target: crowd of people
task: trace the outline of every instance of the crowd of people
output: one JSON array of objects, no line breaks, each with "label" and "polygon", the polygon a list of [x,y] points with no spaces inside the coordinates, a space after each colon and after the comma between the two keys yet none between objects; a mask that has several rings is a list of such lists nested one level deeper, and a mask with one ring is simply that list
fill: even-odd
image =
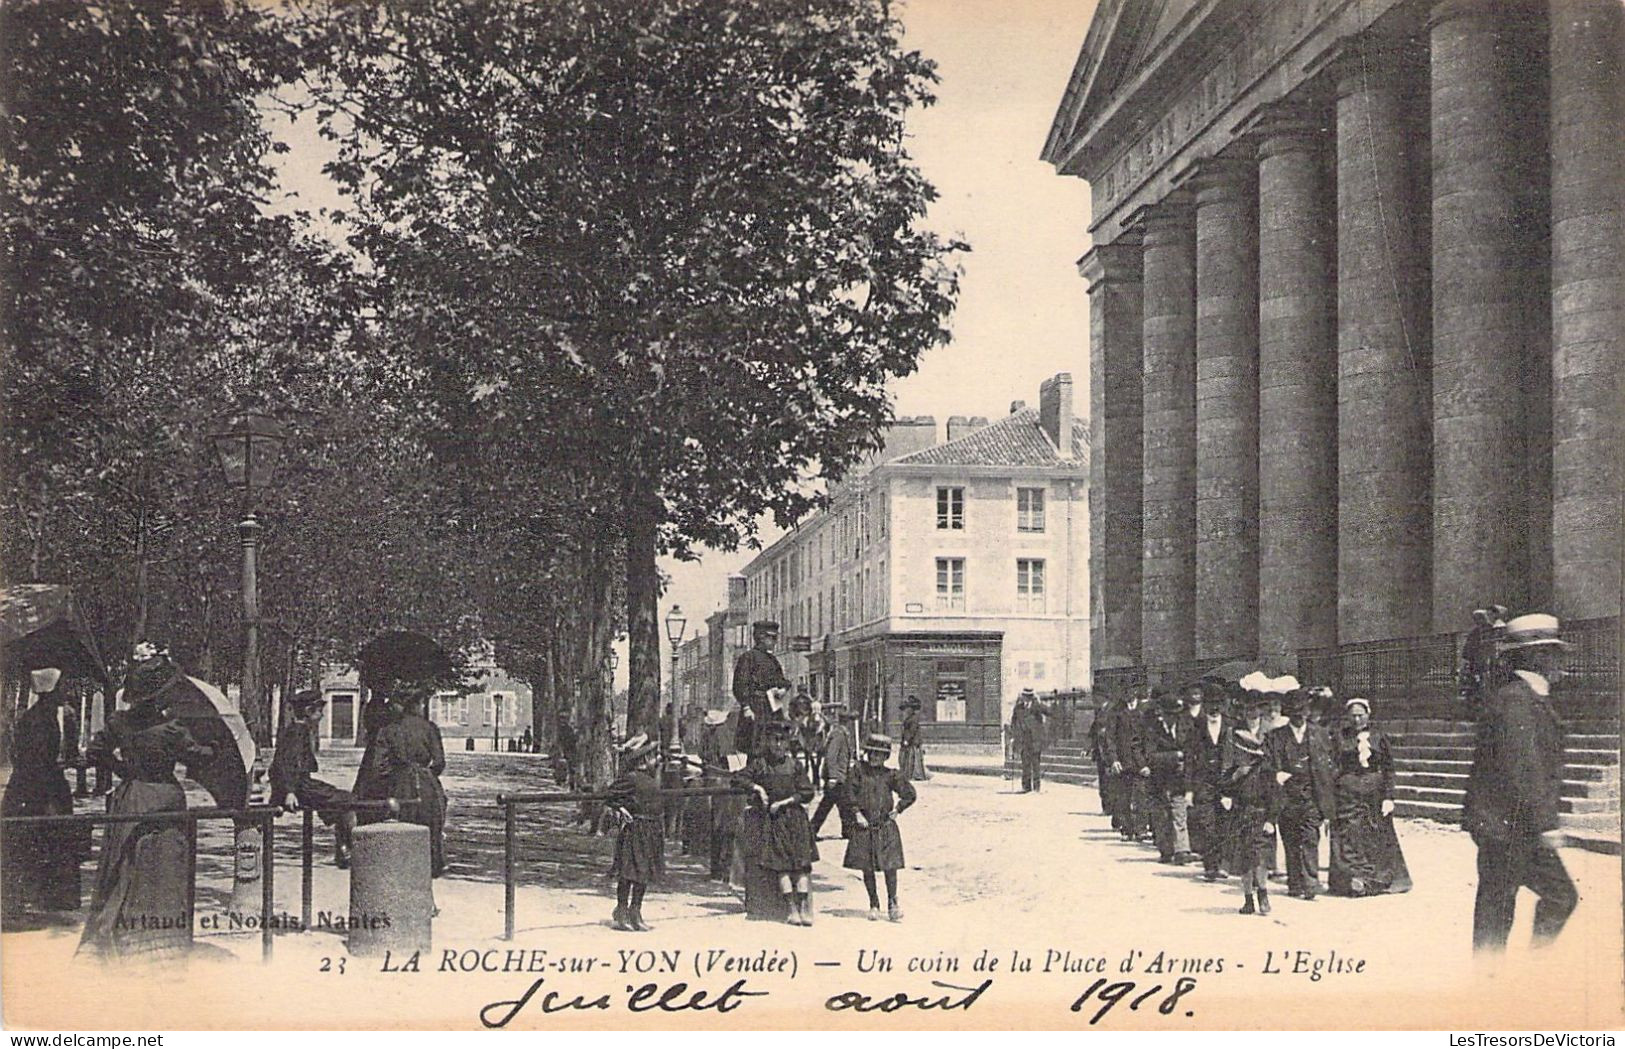
[{"label": "crowd of people", "polygon": [[[753,623],[753,647],[739,657],[734,672],[734,708],[705,712],[696,754],[690,755],[680,740],[669,741],[663,759],[660,742],[639,733],[618,747],[620,775],[609,790],[618,830],[611,872],[617,883],[617,903],[610,923],[620,931],[648,931],[641,907],[646,888],[663,874],[667,837],[677,835],[686,854],[708,857],[711,878],[733,882],[744,889],[746,912],[808,926],[814,921],[811,874],[820,857],[820,834],[831,812],[837,812],[845,848],[841,866],[861,873],[868,896],[870,920],[902,920],[897,874],[904,866],[903,842],[896,818],[918,799],[910,779],[926,778],[916,698],[904,703],[899,768],[886,765],[896,743],[881,732],[860,733],[861,713],[834,702],[817,709],[805,693],[794,695],[773,650],[779,632],[776,622]],[[682,787],[712,787],[716,794],[683,796],[671,792]],[[879,889],[884,882],[887,908],[881,911]]]}]

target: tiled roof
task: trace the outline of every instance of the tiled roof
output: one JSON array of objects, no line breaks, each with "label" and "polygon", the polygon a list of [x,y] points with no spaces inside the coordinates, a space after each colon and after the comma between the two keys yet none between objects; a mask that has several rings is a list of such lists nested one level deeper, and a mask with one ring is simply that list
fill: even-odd
[{"label": "tiled roof", "polygon": [[1025,408],[962,437],[892,460],[894,464],[961,466],[1056,466],[1087,463],[1089,459],[1089,427],[1085,421],[1073,419],[1074,455],[1069,459],[1062,459],[1039,423],[1039,414],[1037,408]]}]

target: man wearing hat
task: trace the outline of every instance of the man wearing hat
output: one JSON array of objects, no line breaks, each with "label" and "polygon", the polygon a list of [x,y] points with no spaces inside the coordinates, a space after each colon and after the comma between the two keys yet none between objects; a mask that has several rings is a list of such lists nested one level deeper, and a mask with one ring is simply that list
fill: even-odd
[{"label": "man wearing hat", "polygon": [[1269,731],[1265,739],[1276,781],[1276,822],[1285,851],[1288,894],[1306,900],[1314,900],[1320,888],[1318,879],[1320,827],[1335,814],[1335,763],[1327,736],[1309,721],[1310,691],[1297,687],[1286,694],[1284,705],[1287,723]]},{"label": "man wearing hat", "polygon": [[1117,777],[1116,796],[1121,833],[1125,840],[1142,841],[1149,836],[1149,815],[1147,801],[1147,789],[1151,771],[1145,756],[1143,714],[1141,710],[1141,689],[1129,689],[1123,705],[1113,722],[1112,773]]},{"label": "man wearing hat", "polygon": [[1190,746],[1186,753],[1190,832],[1202,856],[1205,880],[1216,881],[1222,877],[1223,848],[1228,831],[1228,812],[1221,803],[1225,753],[1234,724],[1225,709],[1225,687],[1217,681],[1203,680],[1198,685],[1201,698],[1201,716],[1196,720]]},{"label": "man wearing hat", "polygon": [[1151,770],[1148,786],[1148,805],[1154,838],[1159,851],[1159,862],[1183,865],[1191,858],[1187,815],[1185,755],[1195,727],[1184,714],[1184,705],[1178,693],[1168,688],[1158,687],[1153,694],[1153,703],[1145,710],[1142,729],[1146,764]]},{"label": "man wearing hat", "polygon": [[1035,691],[1024,687],[1019,694],[1011,715],[1010,725],[1012,738],[1022,769],[1022,793],[1041,790],[1042,756],[1047,739],[1045,720],[1048,714],[1047,708],[1037,700]]},{"label": "man wearing hat", "polygon": [[768,694],[770,690],[788,688],[790,684],[773,652],[779,633],[779,623],[763,619],[752,624],[754,646],[738,656],[733,669],[733,695],[741,709],[741,718],[737,732],[736,743],[739,749],[753,758],[761,750],[757,736],[757,728],[769,716],[771,709]]},{"label": "man wearing hat", "polygon": [[1504,949],[1513,920],[1518,887],[1527,887],[1539,897],[1534,914],[1534,939],[1537,946],[1549,943],[1559,934],[1579,899],[1557,850],[1565,839],[1559,828],[1559,798],[1564,769],[1564,733],[1550,702],[1551,686],[1561,677],[1568,644],[1561,638],[1559,621],[1551,615],[1531,614],[1509,619],[1501,633],[1500,656],[1513,678],[1489,695],[1479,712],[1477,741],[1466,793],[1464,824],[1478,846],[1478,886],[1474,911],[1474,949],[1494,952]]},{"label": "man wearing hat", "polygon": [[272,802],[295,812],[302,807],[315,809],[323,823],[335,829],[335,863],[341,870],[348,867],[351,848],[351,833],[357,820],[354,811],[333,808],[351,802],[353,794],[314,777],[319,768],[316,756],[316,734],[325,706],[321,691],[309,689],[297,692],[288,702],[286,720],[278,733],[275,750],[268,771]]},{"label": "man wearing hat", "polygon": [[853,762],[853,727],[859,716],[857,712],[849,710],[844,703],[833,702],[825,704],[824,712],[832,721],[824,738],[821,765],[823,780],[823,792],[812,819],[811,830],[816,839],[832,808],[839,812],[843,838],[849,838],[851,825],[848,805],[847,784]]}]

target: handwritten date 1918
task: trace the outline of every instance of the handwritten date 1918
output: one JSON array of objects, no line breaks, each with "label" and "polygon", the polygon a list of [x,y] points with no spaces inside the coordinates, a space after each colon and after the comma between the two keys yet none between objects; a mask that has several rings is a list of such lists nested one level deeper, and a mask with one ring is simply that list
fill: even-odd
[{"label": "handwritten date 1918", "polygon": [[[1096,1025],[1120,1002],[1132,995],[1129,1004],[1130,1011],[1137,1011],[1143,1003],[1155,998],[1166,990],[1161,983],[1141,991],[1133,981],[1110,982],[1103,977],[1094,981],[1071,1005],[1071,1012],[1081,1013],[1091,1001],[1101,1003],[1089,1021],[1090,1025]],[[1196,987],[1196,979],[1182,976],[1157,1004],[1157,1011],[1163,1015],[1172,1015],[1178,1007],[1181,998]],[[1187,1010],[1186,1017],[1194,1014]]]}]

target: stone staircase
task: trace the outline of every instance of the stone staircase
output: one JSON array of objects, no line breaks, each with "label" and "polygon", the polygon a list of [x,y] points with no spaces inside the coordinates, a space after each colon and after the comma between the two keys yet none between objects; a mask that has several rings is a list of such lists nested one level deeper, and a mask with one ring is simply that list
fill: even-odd
[{"label": "stone staircase", "polygon": [[[1467,721],[1424,720],[1404,722],[1386,728],[1396,757],[1395,815],[1459,823],[1474,746],[1474,726]],[[1568,738],[1568,757],[1560,804],[1562,825],[1584,845],[1617,852],[1620,839],[1620,733],[1618,723],[1590,722],[1571,726]],[[1096,787],[1096,768],[1082,741],[1052,742],[1044,754],[1045,781]],[[1006,769],[1019,775],[1019,765],[1009,762]]]}]

